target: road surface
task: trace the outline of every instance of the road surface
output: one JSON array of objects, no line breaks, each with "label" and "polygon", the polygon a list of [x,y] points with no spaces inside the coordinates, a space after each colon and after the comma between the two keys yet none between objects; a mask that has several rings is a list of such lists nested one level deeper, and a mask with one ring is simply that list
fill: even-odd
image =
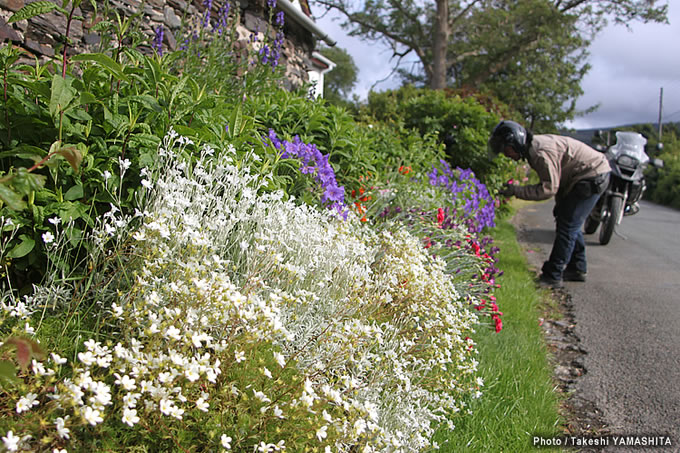
[{"label": "road surface", "polygon": [[[598,244],[598,233],[586,235],[588,266],[587,283],[565,282],[565,291],[571,296],[574,331],[586,353],[583,359],[585,373],[578,378],[573,388],[579,397],[591,403],[600,411],[608,433],[614,435],[643,435],[648,441],[656,436],[669,436],[672,445],[661,439],[653,440],[663,446],[638,448],[616,446],[610,441],[604,452],[680,452],[680,212],[642,201],[640,213],[625,218],[610,243],[604,247]],[[525,244],[530,264],[539,269],[542,262],[548,257],[553,237],[552,201],[541,203],[530,203],[520,210],[515,219],[519,240]]]}]

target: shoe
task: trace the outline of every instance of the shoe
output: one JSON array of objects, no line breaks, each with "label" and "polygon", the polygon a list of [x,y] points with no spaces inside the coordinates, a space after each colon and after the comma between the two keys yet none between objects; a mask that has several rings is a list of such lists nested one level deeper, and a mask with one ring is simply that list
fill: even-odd
[{"label": "shoe", "polygon": [[565,281],[584,282],[586,281],[586,274],[587,273],[576,270],[574,270],[566,269],[563,274],[563,278]]},{"label": "shoe", "polygon": [[558,288],[562,288],[563,284],[562,280],[557,280],[545,275],[546,274],[541,274],[539,278],[539,285],[543,287]]}]

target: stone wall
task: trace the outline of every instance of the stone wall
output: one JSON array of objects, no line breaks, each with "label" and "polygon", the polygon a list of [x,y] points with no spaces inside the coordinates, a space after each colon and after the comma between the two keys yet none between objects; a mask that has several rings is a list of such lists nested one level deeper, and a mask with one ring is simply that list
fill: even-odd
[{"label": "stone wall", "polygon": [[[70,46],[67,52],[71,54],[97,51],[101,37],[93,28],[101,18],[103,9],[107,3],[110,10],[115,10],[123,17],[137,16],[135,24],[148,40],[147,50],[151,52],[150,44],[158,27],[163,26],[163,48],[171,50],[177,50],[180,31],[198,26],[206,8],[200,0],[187,1],[183,0],[110,0],[98,3],[98,15],[87,1],[83,1],[80,8],[76,9],[75,16],[81,16],[83,20],[73,20],[69,32]],[[0,0],[0,43],[10,42],[27,50],[31,61],[35,55],[43,61],[54,57],[61,52],[63,39],[66,34],[67,19],[61,14],[54,12],[10,24],[6,23],[15,11],[36,0]],[[311,54],[315,45],[315,38],[307,31],[298,26],[286,17],[284,30],[285,38],[279,63],[285,68],[288,88],[297,87],[308,81],[307,70],[311,68]],[[265,0],[236,0],[230,7],[240,9],[241,22],[236,31],[241,47],[246,46],[252,33],[261,33],[272,30],[266,20],[268,14]],[[224,1],[216,0],[212,2],[211,16],[215,18]],[[49,0],[61,6],[61,0]]]}]

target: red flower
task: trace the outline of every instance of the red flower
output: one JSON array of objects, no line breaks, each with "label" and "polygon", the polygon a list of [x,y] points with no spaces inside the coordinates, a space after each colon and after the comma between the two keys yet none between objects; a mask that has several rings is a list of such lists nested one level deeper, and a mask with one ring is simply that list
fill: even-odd
[{"label": "red flower", "polygon": [[439,209],[438,207],[437,220],[440,227],[441,227],[445,218],[445,214],[443,209],[440,207]]},{"label": "red flower", "polygon": [[502,330],[503,326],[503,325],[502,321],[498,315],[494,315],[493,318],[495,322],[495,329],[496,333],[498,333]]}]

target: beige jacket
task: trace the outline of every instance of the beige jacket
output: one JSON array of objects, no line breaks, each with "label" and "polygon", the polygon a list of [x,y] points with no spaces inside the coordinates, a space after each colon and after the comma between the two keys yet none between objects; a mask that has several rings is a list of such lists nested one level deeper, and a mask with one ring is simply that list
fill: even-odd
[{"label": "beige jacket", "polygon": [[554,196],[561,199],[574,187],[575,183],[581,180],[591,178],[610,171],[610,166],[604,154],[575,139],[569,137],[556,135],[534,135],[527,158],[529,164],[537,173],[540,179],[540,183],[533,185],[519,186],[515,187],[514,193],[517,198],[528,200],[544,200]]}]

